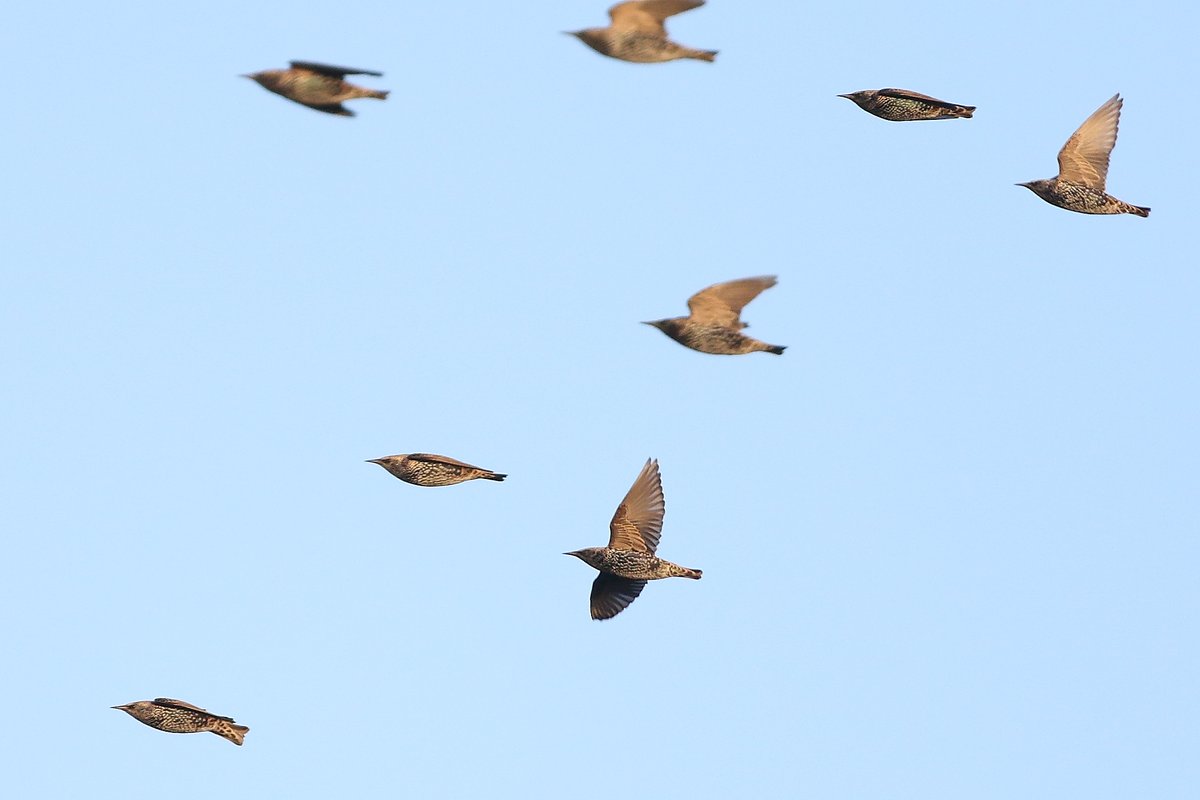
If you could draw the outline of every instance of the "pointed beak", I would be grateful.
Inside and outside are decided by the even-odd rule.
[[[365,463],[369,463],[382,464],[382,459],[369,459],[365,461]]]
[[[651,326],[655,326],[655,322],[651,321],[644,321],[639,324],[642,324]]]
[[[848,94],[839,94],[836,96],[848,99],[853,99],[852,95]]]
[[[1030,183],[1028,182],[1025,182],[1021,183],[1016,183],[1013,185],[1029,188]]]
[[[127,710],[127,705],[120,705],[116,706],[110,707],[111,709],[120,710]]]

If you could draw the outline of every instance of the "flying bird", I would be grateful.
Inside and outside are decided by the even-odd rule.
[[[362,97],[376,98],[382,100],[388,97],[389,91],[368,89],[349,83],[343,79],[348,75],[365,75],[381,77],[383,73],[373,71],[326,65],[313,62],[291,61],[289,70],[269,70],[243,75],[255,81],[268,90],[307,107],[330,114],[345,116],[354,116],[354,112],[341,105],[345,101]]]
[[[922,94],[903,89],[885,88],[877,90],[867,90],[838,95],[854,102],[865,111],[883,119],[891,121],[909,121],[963,118],[971,118],[976,107],[957,104],[944,101]]]
[[[249,727],[236,724],[232,718],[213,714],[203,709],[180,700],[165,698],[157,698],[151,701],[140,701],[112,707],[125,712],[143,724],[170,733],[186,733],[211,732],[228,740],[239,746],[243,745],[245,734],[249,732]]]
[[[776,276],[762,276],[721,283],[708,287],[688,299],[689,316],[651,321],[643,323],[657,328],[674,340],[691,349],[710,354],[733,355],[762,351],[778,355],[783,353],[785,346],[771,345],[742,334],[741,330],[748,326],[739,319],[742,309],[764,290],[776,285]]]
[[[672,577],[701,579],[701,570],[687,568],[658,558],[655,554],[661,535],[665,504],[657,461],[649,459],[611,519],[609,544],[605,547],[593,547],[565,553],[576,557],[599,571],[591,589],[590,610],[592,619],[600,620],[612,618],[623,610],[638,597],[648,581]]]
[[[1037,180],[1015,184],[1028,188],[1048,203],[1072,211],[1088,214],[1113,214],[1128,213],[1148,218],[1151,208],[1132,205],[1107,194],[1105,188],[1110,155],[1117,139],[1118,127],[1123,101],[1117,93],[1090,116],[1069,139],[1058,154],[1059,173],[1055,178]]]
[[[393,455],[370,460],[366,462],[378,464],[398,479],[419,486],[448,486],[475,479],[483,479],[495,481],[502,481],[508,476],[462,462],[446,456],[423,453]]]
[[[656,63],[688,58],[713,62],[717,54],[716,50],[703,50],[686,47],[669,40],[664,21],[669,17],[704,5],[704,0],[632,0],[616,4],[608,10],[612,23],[606,28],[591,28],[567,33],[575,36],[601,54],[624,61],[639,63]]]

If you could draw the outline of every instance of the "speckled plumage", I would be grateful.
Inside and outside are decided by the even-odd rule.
[[[610,541],[606,547],[592,547],[566,553],[578,558],[599,571],[591,589],[590,612],[593,619],[608,619],[618,614],[639,596],[648,581],[674,577],[701,579],[701,570],[687,568],[659,558],[655,554],[661,535],[665,504],[657,461],[651,459],[647,462],[615,513],[610,524]]]
[[[388,456],[376,459],[370,459],[367,463],[376,463],[401,480],[415,485],[431,487],[452,485],[475,479],[483,479],[502,482],[507,476],[444,456],[425,453],[413,453]]]
[[[908,90],[892,88],[886,88],[877,90],[866,90],[839,95],[854,102],[865,111],[883,119],[891,121],[913,121],[964,118],[971,118],[976,107],[952,103]]]
[[[353,112],[341,105],[344,101],[362,97],[385,100],[390,92],[359,87],[344,80],[346,75],[356,74],[380,77],[382,73],[378,72],[326,65],[313,62],[291,61],[289,69],[261,71],[243,76],[252,79],[268,90],[295,102],[322,112],[343,116],[355,116]]]
[[[1105,103],[1090,116],[1068,140],[1058,154],[1059,173],[1056,177],[1016,184],[1026,187],[1048,203],[1078,213],[1107,215],[1127,213],[1148,218],[1151,208],[1132,205],[1107,194],[1105,187],[1110,155],[1116,142],[1123,101],[1118,94]]]
[[[151,701],[140,701],[112,707],[125,712],[143,724],[168,733],[188,733],[211,732],[241,746],[249,730],[247,726],[236,724],[232,718],[217,715],[183,701],[167,698],[157,698]]]
[[[665,27],[665,18],[704,5],[703,0],[632,0],[615,5],[609,9],[611,24],[605,28],[593,28],[569,32],[599,53],[620,60],[636,63],[658,63],[681,59],[694,59],[713,62],[718,51],[696,49],[677,44],[668,38]]]
[[[740,333],[748,325],[740,320],[741,310],[761,292],[777,283],[775,276],[761,276],[722,283],[707,287],[688,299],[690,316],[651,321],[643,323],[657,328],[674,340],[691,349],[706,353],[720,355],[737,355],[760,351],[780,355],[786,346],[771,345]]]

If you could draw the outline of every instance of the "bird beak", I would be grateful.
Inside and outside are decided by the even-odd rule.
[[[651,321],[644,321],[639,324],[651,325],[649,326],[654,326],[655,323]]]
[[[1030,184],[1028,183],[1030,182],[1026,182],[1022,183],[1018,183],[1014,184],[1014,185],[1028,188]]]
[[[380,464],[382,463],[382,459],[369,459],[364,462],[367,463],[371,463]]]
[[[840,97],[848,99],[853,99],[852,95],[848,94],[839,94],[838,97]]]
[[[110,707],[111,709],[120,710],[125,710],[127,709],[127,705],[120,705],[116,706]]]

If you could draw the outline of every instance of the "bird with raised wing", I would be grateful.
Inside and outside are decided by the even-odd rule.
[[[694,59],[713,62],[718,51],[696,49],[680,45],[669,40],[664,21],[669,17],[704,5],[704,0],[632,0],[616,4],[608,10],[612,22],[607,28],[593,28],[568,32],[601,54],[620,60],[637,63],[658,63],[681,59]]]
[[[1151,209],[1126,203],[1106,193],[1106,180],[1111,152],[1116,143],[1123,100],[1118,93],[1095,111],[1067,141],[1058,155],[1059,173],[1056,177],[1015,184],[1028,188],[1045,201],[1060,208],[1086,214],[1117,214],[1126,213],[1148,218]]]
[[[232,718],[213,714],[204,709],[183,701],[169,698],[157,698],[151,701],[140,701],[112,707],[125,712],[143,724],[159,730],[171,733],[188,733],[211,732],[228,740],[239,746],[243,745],[245,735],[250,729],[246,726],[236,724]]]
[[[710,354],[735,355],[761,351],[778,355],[783,353],[785,346],[772,345],[742,334],[741,330],[749,326],[739,318],[742,309],[759,294],[777,283],[776,276],[761,276],[722,283],[707,287],[688,299],[689,316],[651,321],[643,323],[657,328],[674,340],[691,349]]]
[[[892,88],[876,89],[837,95],[855,102],[862,109],[873,115],[889,121],[912,121],[963,118],[971,118],[976,107],[952,103],[908,90]]]
[[[367,460],[367,463],[378,464],[398,479],[411,484],[430,487],[452,485],[475,479],[484,479],[494,481],[502,481],[508,476],[471,465],[446,456],[424,453],[400,454]]]
[[[656,557],[655,553],[660,540],[665,509],[665,503],[657,460],[649,459],[613,516],[610,525],[610,541],[607,547],[592,547],[565,553],[578,558],[599,571],[591,589],[590,610],[592,619],[601,620],[612,618],[623,610],[639,596],[648,581],[673,577],[701,579],[701,570],[687,568]]]
[[[262,71],[241,76],[254,80],[268,90],[307,107],[326,113],[343,116],[355,116],[354,112],[341,105],[344,101],[364,97],[383,100],[389,96],[389,91],[369,89],[352,84],[344,80],[347,75],[364,75],[381,77],[383,73],[374,71],[334,66],[304,61],[290,61],[290,69]]]

